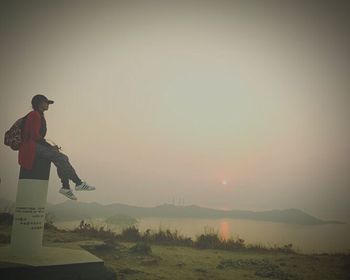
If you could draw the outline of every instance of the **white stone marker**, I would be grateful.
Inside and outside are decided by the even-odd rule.
[[[17,194],[11,238],[11,253],[15,255],[35,255],[41,250],[42,246],[43,235],[45,220],[45,210],[48,188],[48,180],[19,179]]]
[[[10,249],[11,255],[22,256],[29,256],[39,254],[42,248],[42,244],[45,220],[45,210],[47,198],[50,167],[50,162],[45,160],[41,160],[36,162],[32,170],[29,171],[21,168],[19,177],[15,208],[14,217],[12,228]]]

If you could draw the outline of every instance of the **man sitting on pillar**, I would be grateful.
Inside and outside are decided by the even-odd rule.
[[[72,180],[75,184],[75,191],[87,190],[85,191],[95,190],[95,187],[89,185],[85,182],[81,180],[70,163],[68,157],[60,151],[60,148],[56,145],[52,145],[45,140],[45,136],[47,131],[46,121],[44,115],[44,111],[48,110],[49,104],[53,104],[55,102],[40,94],[34,96],[31,102],[33,110],[28,114],[26,116],[24,120],[22,134],[22,142],[19,148],[19,153],[18,160],[21,167],[27,170],[32,170],[36,158],[41,158],[53,162],[57,169],[57,173],[63,185],[59,192],[60,193],[73,200],[77,199],[70,188],[69,180]]]

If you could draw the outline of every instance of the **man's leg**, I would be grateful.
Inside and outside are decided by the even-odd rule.
[[[63,188],[68,189],[70,188],[69,181],[69,179],[63,174],[62,173],[60,168],[57,168],[57,173],[58,177],[62,180],[61,181]]]
[[[79,178],[74,169],[70,163],[68,157],[64,154],[60,152],[52,147],[44,145],[38,144],[36,144],[36,156],[47,159],[53,162],[57,169],[57,173],[62,182],[63,188],[69,188],[69,179],[71,180],[77,185],[82,183],[81,179]]]

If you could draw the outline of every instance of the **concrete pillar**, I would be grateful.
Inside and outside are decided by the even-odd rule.
[[[50,161],[38,158],[35,162],[32,170],[20,169],[14,217],[12,229],[10,249],[11,255],[20,256],[29,256],[39,254],[42,248],[42,244],[45,218],[45,212],[47,197],[50,168]]]
[[[45,219],[45,211],[48,187],[48,183],[50,170],[50,162],[43,160],[35,161],[34,168],[30,171],[23,169],[20,170],[15,210],[11,238],[11,242],[10,246],[0,246],[0,276],[5,275],[6,279],[52,279],[63,280],[68,278],[73,280],[86,279],[112,280],[116,278],[115,274],[105,268],[103,261],[85,250],[77,250],[65,248],[51,247],[43,247],[42,244]]]

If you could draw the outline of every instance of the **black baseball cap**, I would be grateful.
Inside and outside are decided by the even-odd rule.
[[[49,100],[46,96],[39,94],[37,95],[36,95],[32,98],[31,102],[32,106],[36,106],[42,102],[44,102],[44,101],[48,103],[48,104],[52,104],[55,102],[51,100]]]

